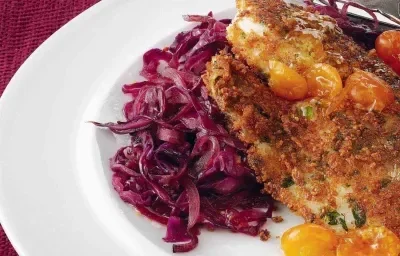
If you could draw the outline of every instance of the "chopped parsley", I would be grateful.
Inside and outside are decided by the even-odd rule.
[[[345,217],[344,215],[339,213],[336,211],[329,211],[331,212],[327,212],[324,216],[325,221],[330,225],[336,225],[340,224],[345,231],[348,231],[348,227],[346,221],[345,222]]]
[[[326,221],[329,225],[338,225],[338,217],[341,215],[336,211],[332,211],[327,213],[326,213],[324,217]]]
[[[306,107],[301,107],[301,112],[302,116],[309,120],[313,119],[314,117],[314,108],[311,106],[304,106]]]
[[[342,227],[345,231],[349,231],[347,224],[345,220],[344,216],[343,214],[343,218],[340,218],[338,219]]]
[[[292,177],[288,176],[290,177],[286,177],[283,181],[281,185],[284,188],[288,188],[295,184],[295,183]]]
[[[354,215],[355,223],[356,227],[360,228],[365,225],[366,221],[366,214],[364,210],[356,203],[354,203],[352,211],[353,217]]]

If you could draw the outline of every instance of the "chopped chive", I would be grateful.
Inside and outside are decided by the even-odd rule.
[[[344,216],[343,214],[343,218],[340,218],[338,219],[342,227],[345,231],[349,231],[347,224],[345,220]]]
[[[309,120],[312,120],[310,119],[314,118],[314,108],[311,106],[307,106],[305,107],[301,107],[302,116]]]
[[[336,225],[340,224],[345,231],[348,231],[348,227],[346,222],[344,214],[340,214],[335,210],[333,211],[327,212],[323,217],[328,224],[331,225]]]
[[[324,217],[326,221],[329,225],[338,225],[338,217],[341,215],[336,211],[332,211],[327,213],[326,213]]]
[[[286,177],[283,181],[281,185],[284,188],[288,188],[295,184],[295,183],[292,177],[288,176],[290,177]]]
[[[366,221],[366,214],[364,210],[356,203],[355,203],[353,208],[352,211],[353,217],[354,215],[355,223],[356,227],[360,228],[365,225]]]

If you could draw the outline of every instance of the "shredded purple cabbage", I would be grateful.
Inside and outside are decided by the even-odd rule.
[[[338,25],[343,31],[347,35],[352,37],[359,44],[364,46],[368,49],[373,49],[375,45],[376,38],[383,32],[379,27],[379,22],[374,12],[369,9],[364,7],[357,3],[349,1],[344,3],[342,9],[338,9],[337,0],[327,0],[328,5],[325,6],[321,5],[317,5],[313,3],[313,0],[304,0],[305,3],[310,7],[321,14],[330,16],[335,19]],[[370,15],[373,20],[373,23],[368,25],[364,23],[355,22],[350,19],[348,15],[348,8],[351,6],[358,8],[365,11]]]
[[[219,51],[229,47],[226,37],[226,28],[230,20],[215,20],[210,12],[209,16],[189,15],[183,18],[190,22],[201,22],[195,28],[177,35],[172,45],[164,50],[152,49],[143,55],[143,68],[140,73],[147,81],[124,85],[121,91],[131,96],[131,100],[123,107],[126,121],[102,124],[94,122],[97,126],[106,127],[116,134],[130,134],[132,144],[119,150],[111,160],[110,165],[113,174],[112,183],[122,200],[136,207],[139,212],[151,219],[168,226],[164,242],[181,243],[173,245],[173,252],[186,252],[196,248],[198,241],[199,227],[204,226],[210,229],[225,229],[254,236],[258,235],[261,228],[272,214],[273,202],[269,196],[260,193],[261,189],[252,172],[246,165],[246,160],[244,156],[245,145],[228,134],[223,125],[220,111],[207,95],[207,91],[201,77],[205,71],[206,63]]]

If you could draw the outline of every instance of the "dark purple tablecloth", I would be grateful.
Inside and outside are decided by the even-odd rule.
[[[99,1],[97,0],[0,0],[0,95],[2,94],[9,81],[20,66],[33,51],[46,39],[63,25],[80,13]],[[0,256],[16,256],[17,254],[8,240],[3,230],[0,225]]]

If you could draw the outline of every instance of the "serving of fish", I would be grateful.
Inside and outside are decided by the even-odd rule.
[[[328,227],[340,233],[357,228],[372,226],[384,226],[400,237],[400,78],[372,52],[368,52],[343,33],[332,18],[277,0],[237,0],[238,13],[228,29],[228,39],[232,46],[232,52],[224,51],[214,57],[207,67],[207,72],[203,77],[210,95],[225,115],[227,129],[248,146],[247,161],[255,173],[259,182],[264,184],[264,191],[283,203],[307,221]]]

